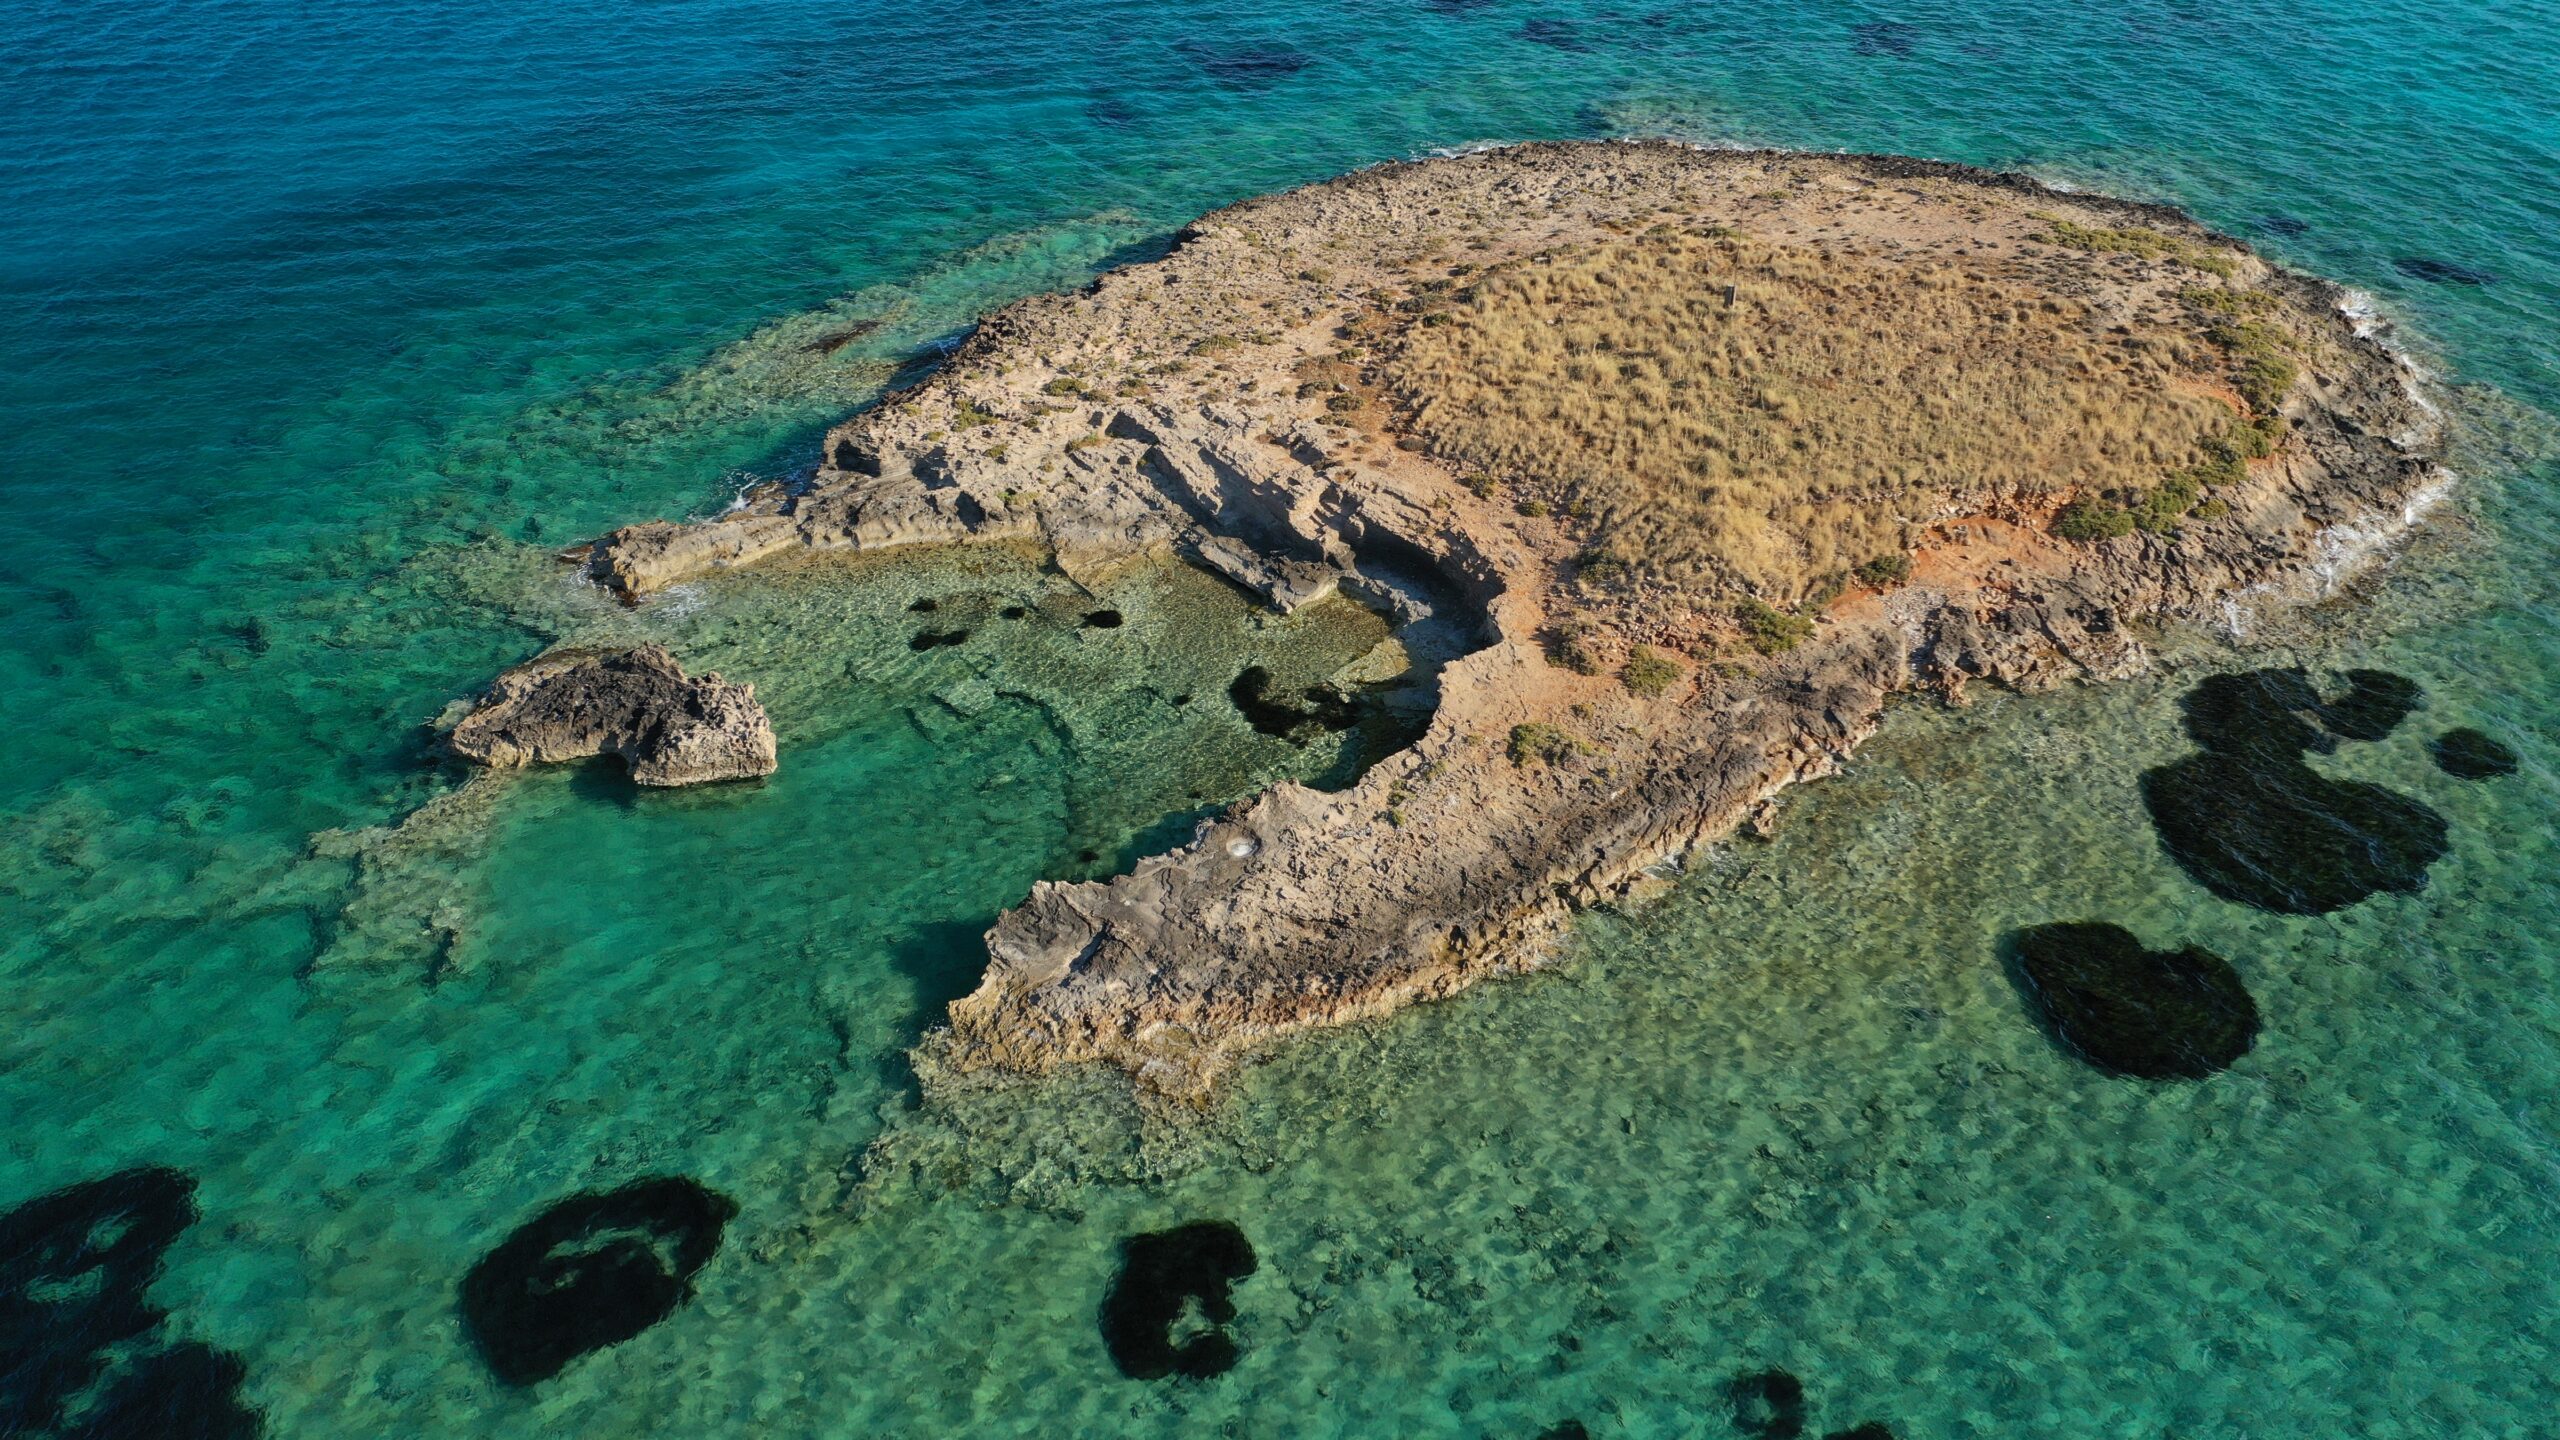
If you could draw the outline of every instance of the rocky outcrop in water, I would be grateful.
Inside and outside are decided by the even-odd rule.
[[[447,742],[458,755],[499,769],[609,754],[620,758],[640,785],[666,787],[765,776],[777,769],[776,741],[770,721],[749,685],[731,684],[715,673],[690,678],[663,647],[647,646],[615,652],[555,652],[508,671],[452,729]]]
[[[588,573],[633,601],[684,579],[786,553],[962,542],[1029,542],[1074,580],[1098,582],[1147,556],[1180,555],[1287,612],[1338,589],[1447,642],[1430,729],[1340,793],[1284,784],[1208,820],[1187,845],[1107,881],[1041,884],[990,931],[987,977],[916,1057],[929,1085],[1106,1061],[1164,1093],[1199,1096],[1252,1048],[1309,1027],[1348,1023],[1544,962],[1566,916],[1646,884],[1649,869],[1766,816],[1786,785],[1829,773],[1878,727],[1891,697],[1924,688],[1958,701],[1975,680],[2021,689],[2135,673],[2148,662],[2135,622],[2175,618],[2246,629],[2254,614],[2327,595],[2422,513],[2440,487],[2432,420],[2405,368],[2324,283],[2278,269],[2173,210],[2050,191],[2030,179],[1908,159],[1595,144],[1524,146],[1370,170],[1203,216],[1165,258],[992,314],[938,373],[831,432],[815,474],[702,524],[627,526],[587,551]],[[2090,539],[2057,535],[2051,501],[1971,492],[1904,520],[1903,560],[1751,636],[1693,591],[1602,586],[1592,524],[1439,460],[1379,360],[1466,299],[1472,276],[1665,225],[1816,254],[2027,285],[2127,355],[2209,301],[2287,357],[2255,399],[2220,398],[2256,437],[2186,501]],[[1614,676],[1635,643],[1683,660],[1679,683],[1637,695]],[[1514,765],[1502,738],[1530,725],[1566,738],[1549,763]],[[2339,702],[2345,731],[2380,723],[2396,698],[2381,691]],[[1293,726],[1257,686],[1229,698]],[[1641,420],[1632,392],[1595,397]]]

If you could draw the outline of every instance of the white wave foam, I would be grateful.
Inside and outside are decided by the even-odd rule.
[[[2453,471],[2435,466],[2426,482],[2411,493],[2396,514],[2385,514],[2326,528],[2313,537],[2313,558],[2307,568],[2309,594],[2301,584],[2284,580],[2262,581],[2221,599],[2218,605],[2218,627],[2233,641],[2245,640],[2258,621],[2261,603],[2328,599],[2404,539],[2451,494],[2458,480]]]
[[[651,603],[649,607],[652,617],[662,622],[681,621],[701,612],[708,604],[709,598],[706,590],[698,583],[681,583],[665,587]]]

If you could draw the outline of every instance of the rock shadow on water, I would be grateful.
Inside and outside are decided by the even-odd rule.
[[[2236,970],[2221,957],[2197,947],[2154,952],[2123,927],[2097,921],[2039,925],[2016,932],[2004,947],[2011,977],[2028,1009],[2063,1050],[2112,1075],[2153,1080],[2200,1079],[2226,1069],[2252,1049],[2261,1026],[2256,1004]]]
[[[2446,821],[2427,805],[2377,784],[2326,778],[2304,762],[2308,752],[2333,752],[2339,738],[2375,741],[2391,733],[2419,701],[2416,685],[2382,671],[2352,671],[2345,695],[2327,700],[2303,670],[2268,669],[2207,677],[2182,701],[2187,731],[2201,751],[2143,774],[2143,799],[2166,851],[2192,878],[2223,899],[2277,913],[2322,915],[2384,892],[2409,893],[2424,888],[2429,868],[2447,852]]]
[[[726,1224],[738,1211],[733,1201],[687,1178],[652,1176],[610,1191],[582,1193],[561,1201],[523,1225],[465,1274],[458,1300],[464,1329],[495,1376],[511,1386],[526,1387],[551,1378],[584,1354],[629,1340],[668,1317],[693,1296],[692,1277],[717,1253]]]
[[[1239,1360],[1242,1351],[1227,1329],[1237,1317],[1231,1288],[1259,1268],[1254,1250],[1239,1227],[1227,1221],[1196,1221],[1165,1231],[1135,1235],[1122,1243],[1122,1264],[1102,1303],[1100,1323],[1105,1345],[1120,1372],[1131,1379],[1154,1380],[1177,1376],[1202,1380],[1225,1372]]]
[[[194,1341],[157,1348],[151,1339],[168,1315],[147,1297],[170,1245],[198,1218],[193,1178],[172,1168],[151,1166],[130,1169],[47,1193],[0,1215],[0,1434],[226,1440],[258,1434],[259,1415],[239,1397],[246,1369],[237,1356]]]
[[[2459,780],[2482,781],[2513,774],[2519,769],[2519,758],[2511,748],[2476,728],[2463,727],[2444,732],[2429,743],[2431,757],[2442,772]]]

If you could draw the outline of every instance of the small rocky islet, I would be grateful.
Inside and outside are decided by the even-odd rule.
[[[963,543],[1029,544],[1095,595],[1130,567],[1174,556],[1224,577],[1282,613],[1341,592],[1449,652],[1428,730],[1339,792],[1285,784],[1205,820],[1192,842],[1107,880],[1041,883],[989,933],[987,976],[916,1055],[928,1085],[1102,1060],[1159,1093],[1200,1096],[1251,1049],[1291,1032],[1372,1016],[1543,961],[1570,913],[1643,884],[1647,869],[1760,816],[1780,788],[1836,769],[1899,693],[2120,678],[2148,664],[2132,623],[2284,606],[2334,591],[2342,536],[2388,534],[2440,488],[2435,426],[2407,368],[2323,282],[2282,269],[2172,210],[2050,190],[2029,179],[1921,160],[1612,143],[1526,145],[1375,168],[1202,216],[1163,257],[997,311],[932,374],[832,431],[815,474],[707,522],[626,525],[576,553],[592,578],[636,604],[678,582],[791,554]],[[2373,787],[2337,791],[2397,839],[2380,862],[2258,893],[2212,835],[2232,790],[2302,809],[2303,750],[2399,722],[2379,682],[2281,720],[2257,702],[2145,789],[2165,842],[2208,885],[2312,912],[2411,883],[2441,851],[2441,822]],[[455,749],[500,763],[609,751],[661,777],[747,774],[772,763],[740,706],[652,659],[642,690],[681,725],[633,728],[611,660],[509,677],[454,730]],[[1229,699],[1259,726],[1328,724],[1339,697],[1276,695],[1241,676]]]

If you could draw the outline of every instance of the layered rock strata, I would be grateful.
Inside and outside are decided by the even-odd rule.
[[[1783,786],[1827,773],[1874,730],[1896,692],[2121,677],[2145,663],[2131,622],[2174,616],[2240,627],[2253,609],[2323,595],[2435,493],[2431,414],[2395,356],[2357,329],[2334,287],[2282,271],[2171,210],[2048,191],[2027,178],[1889,157],[1707,152],[1661,144],[1534,145],[1378,168],[1206,215],[1162,259],[993,314],[937,374],[832,432],[816,475],[705,523],[633,525],[595,542],[591,573],[634,599],[682,579],[790,553],[997,540],[1036,542],[1079,580],[1167,551],[1218,572],[1283,611],[1341,587],[1408,623],[1456,627],[1473,649],[1441,671],[1439,708],[1424,738],[1338,794],[1287,784],[1231,807],[1183,846],[1108,882],[1041,884],[989,932],[987,975],[918,1057],[934,1083],[1107,1061],[1167,1094],[1200,1095],[1252,1048],[1294,1031],[1376,1016],[1548,958],[1553,931],[1576,908],[1628,892],[1654,867],[1755,818]],[[1592,535],[1439,459],[1415,411],[1377,378],[1401,325],[1424,324],[1452,278],[1666,225],[1889,264],[1962,266],[2062,296],[2098,338],[2140,345],[2180,303],[2250,305],[2299,359],[2253,417],[2273,452],[2219,476],[2206,504],[2134,533],[2067,541],[2052,530],[2059,494],[1952,494],[1904,523],[1903,565],[1804,607],[1805,637],[1751,633],[1752,602],[1590,582]],[[1623,685],[1614,670],[1637,643],[1681,666],[1670,685]],[[2036,435],[1991,433],[1981,445],[2036,445]]]

